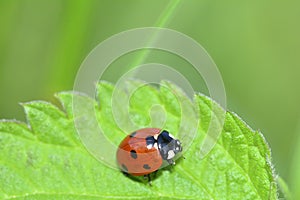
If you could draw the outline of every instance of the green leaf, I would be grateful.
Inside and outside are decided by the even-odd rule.
[[[74,97],[79,97],[86,101],[95,101],[81,94],[72,92],[63,92],[56,95],[63,106],[62,110],[49,103],[37,101],[23,104],[27,116],[28,124],[12,121],[0,121],[0,199],[278,199],[276,180],[271,161],[271,152],[262,134],[249,128],[237,115],[230,112],[226,113],[224,127],[215,144],[205,157],[201,160],[202,148],[205,143],[206,133],[210,122],[215,119],[219,120],[218,113],[212,111],[212,106],[217,104],[205,96],[197,94],[193,102],[188,99],[181,90],[171,83],[163,82],[161,87],[146,85],[136,88],[136,85],[141,86],[139,81],[128,82],[128,91],[123,91],[106,82],[98,83],[97,102],[94,102],[96,117],[105,136],[112,144],[117,145],[127,133],[125,130],[129,122],[135,127],[158,126],[163,125],[185,143],[192,142],[185,146],[184,159],[180,158],[172,168],[168,167],[160,170],[150,186],[140,177],[126,177],[120,171],[108,166],[97,159],[97,152],[105,152],[102,145],[94,146],[92,150],[82,144],[75,128],[73,104]],[[187,130],[195,121],[196,116],[201,117],[196,136],[185,136],[179,132],[180,128],[182,109],[189,114],[181,130]],[[130,120],[124,120],[118,126],[113,109],[115,105],[120,116],[128,116]],[[116,88],[123,97],[121,101],[114,102],[113,97]],[[132,93],[130,88],[135,89]],[[89,149],[94,155],[90,154]]]
[[[292,159],[290,174],[291,184],[291,190],[293,194],[294,199],[300,199],[300,189],[299,191],[300,183],[300,169],[299,171],[300,165],[300,136],[299,138],[300,130],[300,121],[299,119],[298,125],[296,129],[296,135],[298,136],[295,147],[294,153]]]

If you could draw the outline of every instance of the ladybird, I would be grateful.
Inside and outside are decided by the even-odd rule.
[[[169,164],[175,165],[174,157],[182,150],[181,142],[173,137],[168,131],[157,128],[144,128],[139,130],[138,130],[127,136],[123,140],[120,144],[117,153],[117,162],[122,172],[135,176],[140,176],[144,175],[145,178],[147,175],[150,182],[150,178],[149,174],[155,172],[163,165],[163,161],[165,161]]]

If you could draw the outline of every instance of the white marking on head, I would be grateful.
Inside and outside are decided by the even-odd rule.
[[[153,136],[156,141],[157,139],[159,134],[156,134]]]
[[[168,152],[168,156],[167,159],[172,159],[175,155],[175,154],[173,150],[169,150]]]
[[[179,147],[176,147],[175,150],[178,151],[179,151]]]
[[[148,144],[147,147],[147,149],[151,149],[153,146],[153,144]]]
[[[180,143],[177,139],[177,144],[180,145]]]
[[[158,145],[156,141],[153,146],[154,148],[158,149]]]
[[[173,139],[176,138],[171,134],[169,132],[169,136]]]

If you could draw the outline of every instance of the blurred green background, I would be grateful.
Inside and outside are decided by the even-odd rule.
[[[81,63],[88,53],[99,43],[112,35],[129,29],[148,26],[161,26],[179,31],[195,39],[207,50],[218,66],[223,78],[227,93],[228,109],[237,113],[254,129],[262,131],[271,147],[273,155],[273,160],[277,173],[285,179],[290,186],[295,192],[300,186],[300,136],[300,94],[299,90],[300,82],[300,22],[300,1],[292,0],[283,1],[277,0],[264,0],[242,1],[238,0],[222,1],[201,0],[171,1],[162,0],[148,1],[133,1],[59,0],[0,0],[0,89],[1,93],[0,106],[0,118],[25,120],[24,112],[18,103],[38,99],[50,101],[54,101],[53,94],[59,91],[72,89],[75,75]],[[137,59],[138,54],[126,60],[131,63],[130,59]]]

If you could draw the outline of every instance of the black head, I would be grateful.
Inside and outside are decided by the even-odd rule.
[[[175,164],[174,160],[173,159],[176,155],[178,153],[182,151],[181,141],[180,143],[180,141],[176,139],[166,131],[164,129],[158,136],[157,140],[158,148],[163,159],[167,161],[170,164]]]

